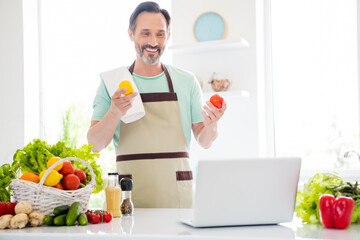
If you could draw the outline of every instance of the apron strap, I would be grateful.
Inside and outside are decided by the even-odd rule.
[[[168,82],[169,90],[172,94],[174,91],[172,81],[168,71],[167,70],[164,64],[162,63],[161,62],[161,66],[163,70],[164,71]]]
[[[174,90],[172,82],[170,75],[165,66],[162,62],[161,64],[162,70],[163,70],[166,76],[169,88],[169,92],[173,93],[174,91]],[[136,60],[135,60],[129,68],[130,73],[133,74],[135,64]]]
[[[149,153],[135,154],[119,155],[115,158],[117,162],[121,161],[138,160],[143,160],[160,159],[167,158],[165,159],[174,158],[189,158],[189,153],[187,152],[165,152],[161,153]]]

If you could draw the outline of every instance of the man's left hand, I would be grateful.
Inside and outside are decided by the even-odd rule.
[[[218,121],[223,115],[227,108],[226,101],[223,101],[222,107],[219,109],[214,106],[210,101],[207,101],[203,108],[202,115],[204,119],[204,126],[206,127],[217,123]]]

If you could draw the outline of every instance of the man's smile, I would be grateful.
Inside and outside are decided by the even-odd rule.
[[[145,48],[145,50],[151,53],[155,53],[159,50],[157,48],[153,49],[155,48]]]

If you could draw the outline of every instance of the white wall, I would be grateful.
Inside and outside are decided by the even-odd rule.
[[[23,33],[22,10],[22,0],[0,0],[0,81],[1,85],[0,90],[0,107],[1,111],[0,124],[0,164],[7,162],[12,162],[12,157],[16,150],[24,145],[24,82],[23,77],[24,73],[23,68]]]
[[[228,109],[223,118],[219,123],[219,136],[210,149],[204,150],[193,140],[191,147],[191,157],[195,159],[214,157],[255,157],[259,155],[259,144],[258,103],[257,96],[258,88],[257,83],[256,60],[256,1],[252,0],[224,0],[220,1],[214,0],[172,0],[172,27],[173,45],[180,45],[196,43],[193,32],[193,25],[198,16],[207,11],[215,11],[222,15],[227,24],[228,30],[227,36],[225,40],[234,40],[243,38],[249,42],[250,47],[243,49],[233,49],[215,52],[211,51],[199,54],[183,53],[179,54],[173,50],[173,65],[192,71],[206,85],[208,80],[213,72],[224,72],[232,82],[231,91],[247,90],[251,96],[246,98],[235,96],[224,96],[228,104]]]

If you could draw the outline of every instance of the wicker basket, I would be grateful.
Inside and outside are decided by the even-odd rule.
[[[34,211],[38,211],[46,215],[52,214],[54,208],[58,206],[65,205],[70,205],[74,202],[80,202],[82,206],[82,211],[86,211],[89,199],[91,194],[96,186],[95,179],[95,175],[91,166],[86,162],[78,158],[72,157],[68,157],[70,158],[65,158],[56,162],[48,168],[39,184],[25,180],[17,179],[11,180],[10,187],[15,198],[17,202],[23,201],[27,201],[31,203],[33,207]],[[76,190],[61,190],[56,188],[43,185],[45,180],[51,171],[59,164],[69,160],[73,161],[77,161],[83,163],[90,171],[91,176],[91,180],[84,188],[80,188]]]

